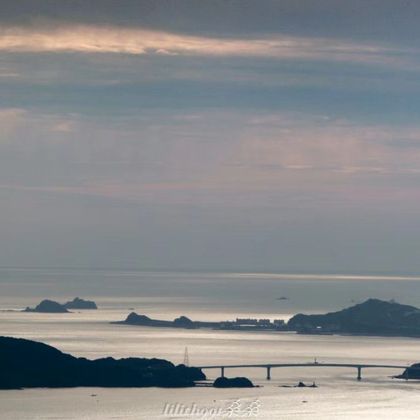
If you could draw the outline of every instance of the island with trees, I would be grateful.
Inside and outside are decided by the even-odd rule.
[[[315,334],[347,334],[381,336],[391,336],[420,337],[420,309],[413,306],[400,304],[393,301],[385,301],[377,299],[369,299],[364,302],[336,312],[332,312],[325,314],[315,314],[311,315],[297,314],[288,321],[288,328],[300,333]]]

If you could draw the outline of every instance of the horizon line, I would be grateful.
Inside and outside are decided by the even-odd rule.
[[[371,280],[406,281],[420,281],[420,275],[410,274],[411,275],[385,274],[367,274],[359,273],[357,274],[337,272],[333,273],[319,273],[297,272],[249,271],[197,269],[173,269],[163,268],[159,269],[155,268],[123,267],[87,267],[80,266],[76,267],[62,266],[0,266],[0,270],[26,271],[31,270],[75,270],[88,271],[115,271],[163,274],[209,274],[228,277],[232,279],[251,278],[259,278],[257,277],[285,280],[289,279],[304,280],[324,280],[328,281],[335,280],[350,281]]]

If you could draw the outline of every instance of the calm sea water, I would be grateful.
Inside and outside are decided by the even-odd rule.
[[[130,356],[161,357],[182,364],[185,346],[189,349],[190,364],[310,362],[316,357],[318,361],[408,364],[420,360],[420,340],[399,338],[326,336],[308,336],[286,333],[159,329],[112,325],[110,321],[121,320],[133,309],[140,313],[170,320],[182,314],[201,320],[221,320],[248,316],[287,318],[299,311],[320,312],[342,308],[370,297],[377,297],[420,306],[420,279],[305,276],[246,274],[172,273],[148,273],[131,271],[79,270],[28,270],[0,270],[0,308],[4,310],[34,305],[42,298],[47,297],[62,301],[78,296],[95,299],[101,309],[97,311],[80,311],[70,314],[38,314],[0,311],[0,334],[28,338],[46,342],[72,354],[92,358],[107,356],[121,357]],[[79,389],[0,391],[0,419],[153,419],[172,418],[164,414],[165,404],[195,405],[197,411],[207,409],[208,417],[185,415],[177,418],[223,418],[210,415],[211,410],[225,409],[237,401],[241,404],[237,415],[245,415],[247,406],[258,400],[258,419],[361,419],[400,419],[418,418],[420,383],[392,380],[390,376],[399,372],[377,369],[363,371],[364,380],[360,383],[355,380],[356,372],[350,369],[314,368],[285,369],[273,369],[271,381],[265,381],[265,371],[258,369],[225,371],[228,376],[248,375],[261,388],[242,390],[215,390],[211,388],[183,389]],[[284,388],[280,386],[296,384],[300,380],[308,382],[316,381],[319,387],[315,389]],[[209,370],[208,377],[216,377],[218,372]],[[289,300],[276,300],[285,295]]]

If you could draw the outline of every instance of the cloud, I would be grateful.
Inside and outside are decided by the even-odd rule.
[[[275,184],[280,177],[279,172],[290,171],[308,172],[309,177],[323,175],[341,177],[363,174],[368,182],[371,174],[396,176],[400,174],[415,173],[420,166],[420,128],[415,126],[395,127],[384,124],[378,125],[368,124],[364,125],[344,120],[329,120],[323,116],[289,116],[270,114],[250,120],[254,127],[249,131],[233,161],[246,168],[256,167],[255,171],[266,172],[266,179]],[[410,138],[410,147],[405,146],[406,140]]]
[[[420,130],[418,126],[367,125],[315,115],[278,112],[211,110],[188,113],[165,111],[144,113],[140,116],[100,119],[96,121],[81,115],[58,115],[37,113],[16,109],[2,109],[0,113],[0,123],[9,125],[8,134],[0,137],[0,183],[3,189],[17,189],[28,192],[93,196],[121,200],[157,203],[211,203],[223,206],[235,205],[256,206],[265,204],[260,195],[293,194],[310,196],[312,201],[325,204],[325,195],[355,197],[360,193],[366,202],[384,197],[395,197],[395,186],[399,187],[404,197],[418,198],[412,192],[420,171]],[[405,146],[408,138],[411,146]]]
[[[260,57],[282,59],[330,60],[348,62],[386,64],[391,65],[401,63],[401,53],[412,54],[416,51],[388,48],[380,45],[359,43],[329,39],[281,35],[271,35],[255,38],[222,38],[179,34],[161,31],[92,25],[63,26],[42,28],[13,26],[0,29],[0,50],[11,52],[75,52],[92,54],[97,53],[118,53],[138,55],[148,54],[170,56],[174,55],[229,57]]]

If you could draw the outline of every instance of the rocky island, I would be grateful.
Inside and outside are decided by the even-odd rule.
[[[85,300],[77,297],[70,301],[63,304],[58,302],[46,299],[41,301],[37,306],[33,308],[27,307],[24,312],[52,313],[69,313],[69,309],[73,309],[90,310],[97,309],[97,304],[93,301]]]
[[[40,302],[37,306],[33,308],[28,307],[23,311],[26,312],[50,313],[69,313],[69,312],[65,306],[57,302],[51,300],[45,299]]]
[[[86,300],[77,297],[72,300],[73,301],[69,301],[63,305],[67,309],[75,309],[90,310],[94,310],[98,309],[96,304],[94,301]]]
[[[254,387],[254,385],[248,378],[244,377],[237,377],[231,378],[223,377],[219,377],[213,382],[213,387],[218,388],[250,388]]]
[[[364,335],[391,336],[420,337],[420,309],[413,306],[400,304],[393,301],[385,301],[377,299],[368,299],[367,301],[347,308],[340,311],[317,315],[308,315],[300,314],[296,315],[289,320],[288,325],[289,329],[294,330],[300,333],[319,334],[323,334],[327,333]]]
[[[168,361],[160,359],[133,358],[115,359],[111,357],[93,360],[79,358],[66,354],[51,346],[42,343],[29,340],[9,337],[0,337],[0,389],[14,389],[40,387],[54,388],[59,387],[191,387],[195,385],[195,381],[207,379],[200,369],[181,365],[176,366]]]

